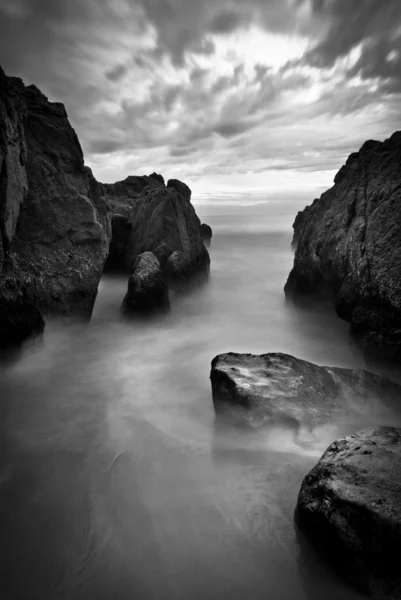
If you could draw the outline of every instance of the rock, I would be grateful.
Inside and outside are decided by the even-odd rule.
[[[18,286],[12,286],[10,279],[1,290],[0,299],[0,350],[23,342],[27,337],[38,335],[43,332],[45,325],[43,318],[33,302]]]
[[[207,274],[209,270],[210,259],[200,235],[200,222],[190,201],[173,187],[169,186],[164,188],[147,186],[142,191],[134,203],[131,214],[132,229],[126,255],[126,264],[129,269],[134,262],[138,255],[147,251],[154,253],[160,261],[161,268],[165,271],[168,280],[173,284],[187,279],[197,274]]]
[[[19,330],[37,329],[37,311],[44,313],[73,314],[88,318],[91,314],[108,249],[110,230],[108,204],[90,170],[85,166],[79,141],[69,122],[64,106],[59,103],[52,103],[33,85],[26,87],[20,79],[6,76],[0,69],[0,187],[3,192],[0,199],[0,221],[1,241],[0,264],[0,301],[4,307],[10,307],[10,294],[14,292],[17,305],[22,294],[27,311],[22,309]],[[2,315],[3,319],[14,321],[13,311]],[[26,314],[26,329],[22,325],[22,314]]]
[[[324,294],[333,299],[338,316],[350,321],[352,330],[368,350],[401,360],[401,232],[399,224],[401,220],[401,132],[397,132],[384,142],[370,141],[365,143],[359,151],[351,155],[335,177],[335,185],[297,216],[294,225],[294,240],[296,247],[294,265],[285,287],[286,295],[295,298],[307,294]]]
[[[216,356],[212,362],[211,376],[213,399],[216,415],[222,414],[233,418],[235,422],[256,427],[280,423],[291,427],[297,432],[305,428],[309,430],[339,418],[345,418],[350,407],[371,410],[373,406],[383,406],[383,403],[398,401],[401,397],[401,387],[386,377],[364,371],[320,366],[282,353],[272,353],[260,355],[228,353]]]
[[[170,179],[169,181],[168,179],[167,187],[175,189],[178,193],[182,195],[188,202],[191,200],[191,189],[184,183],[178,180],[174,179]]]
[[[118,214],[130,218],[131,213],[135,202],[145,188],[148,187],[164,188],[164,180],[162,176],[154,173],[148,176],[129,176],[124,180],[111,184],[102,184],[102,188],[103,192],[107,197],[113,214]]]
[[[200,234],[203,241],[210,242],[212,237],[212,230],[210,226],[204,223],[202,223],[200,227]]]
[[[365,430],[337,441],[330,445],[317,464],[303,480],[297,503],[296,520],[300,529],[316,543],[318,547],[344,576],[355,583],[366,593],[378,598],[401,598],[401,429],[393,427],[380,427],[373,430]]]
[[[164,186],[165,186],[165,182],[163,176],[160,174],[158,174],[154,172],[153,173],[149,175],[149,177],[157,181],[163,185]]]
[[[168,288],[160,267],[159,261],[153,253],[149,252],[144,252],[137,257],[132,274],[129,279],[128,286],[128,290],[123,302],[122,307],[123,311],[127,314],[150,312],[167,309],[169,304]]]

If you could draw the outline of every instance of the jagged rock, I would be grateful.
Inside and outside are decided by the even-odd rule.
[[[207,274],[209,270],[210,258],[201,238],[200,233],[199,220],[190,201],[173,187],[157,187],[146,186],[134,203],[131,214],[132,229],[126,255],[126,263],[128,268],[133,264],[137,256],[143,252],[148,251],[153,252],[157,257],[170,282],[175,282],[185,280],[196,274]]]
[[[351,154],[346,163],[335,176],[335,185],[297,216],[294,226],[294,240],[297,244],[293,268],[285,287],[286,295],[293,297],[308,294],[322,293],[334,298],[337,315],[351,322],[352,330],[368,349],[401,359],[401,167],[401,132],[397,132],[384,142],[370,141],[365,143],[359,152]]]
[[[202,223],[200,227],[200,234],[203,241],[210,242],[210,241],[212,237],[212,230],[210,226],[204,223]]]
[[[355,583],[365,592],[377,598],[400,599],[401,592],[401,429],[393,427],[381,427],[374,430],[365,430],[335,442],[331,444],[318,463],[304,479],[299,495],[296,512],[296,521],[301,530],[315,542],[320,550],[344,576]]]
[[[366,404],[370,411],[373,406],[383,406],[384,402],[400,401],[401,395],[401,387],[386,377],[377,375],[366,371],[321,366],[281,353],[272,353],[260,355],[228,353],[216,356],[212,362],[211,377],[213,400],[216,413],[231,417],[240,424],[247,424],[254,427],[280,423],[290,426],[297,432],[304,428],[310,430],[318,426],[346,416],[350,406],[363,408]]]
[[[129,176],[124,180],[111,184],[102,184],[102,188],[104,193],[107,197],[110,204],[111,210],[114,214],[118,214],[123,215],[129,218],[136,200],[147,186],[159,188],[164,188],[164,180],[162,176],[154,173],[148,176]]]
[[[180,194],[189,202],[191,199],[191,189],[184,183],[178,180],[174,179],[170,179],[169,181],[168,179],[167,187],[173,188]]]
[[[1,250],[0,299],[4,296],[4,290],[14,290],[16,303],[20,292],[29,300],[28,304],[43,313],[54,312],[89,317],[96,297],[98,284],[107,254],[110,231],[107,202],[103,197],[101,188],[84,163],[82,152],[78,139],[68,120],[64,106],[59,103],[52,103],[33,85],[26,87],[20,79],[6,76],[0,69],[0,187],[2,191],[0,211]]]
[[[144,252],[138,256],[134,265],[133,272],[129,279],[128,286],[128,290],[122,305],[122,310],[127,314],[132,314],[148,312],[152,312],[168,308],[169,304],[168,287],[161,270],[159,261],[153,253],[149,252]]]
[[[127,216],[119,214],[112,214],[112,233],[108,257],[105,268],[113,270],[123,269],[125,266],[125,257],[132,227],[130,219]]]
[[[157,181],[163,185],[164,186],[165,186],[165,182],[163,176],[160,174],[158,174],[154,172],[153,173],[149,175],[149,177]]]

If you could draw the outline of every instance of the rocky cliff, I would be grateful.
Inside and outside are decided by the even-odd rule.
[[[93,177],[89,168],[85,167],[82,151],[76,134],[69,122],[64,106],[59,103],[52,103],[34,86],[25,86],[20,79],[6,76],[0,69],[0,304],[3,308],[0,326],[0,334],[5,332],[4,322],[12,327],[12,318],[8,319],[6,306],[10,306],[15,302],[34,312],[72,314],[89,318],[96,297],[98,284],[107,254],[110,233],[107,201],[103,197],[101,187]]]
[[[336,175],[333,187],[298,214],[294,224],[294,243],[296,247],[294,265],[285,287],[286,294],[293,297],[313,293],[324,293],[333,298],[338,315],[351,322],[352,329],[370,349],[377,348],[397,358],[401,359],[401,132],[397,132],[384,142],[367,141],[358,152],[351,154],[345,164]]]

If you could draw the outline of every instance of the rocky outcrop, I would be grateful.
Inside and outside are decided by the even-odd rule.
[[[374,430],[365,430],[335,442],[326,451],[318,463],[304,479],[299,495],[296,513],[296,521],[301,530],[314,541],[341,573],[354,582],[365,592],[375,597],[397,599],[401,597],[401,464],[401,429],[392,427],[381,427]]]
[[[109,184],[102,184],[102,191],[107,196],[112,213],[122,215],[130,219],[133,206],[143,190],[147,187],[151,187],[164,188],[164,180],[162,176],[154,173],[148,176],[129,176],[124,180]]]
[[[125,314],[136,314],[148,312],[153,312],[167,309],[169,305],[168,287],[160,267],[159,260],[150,252],[144,252],[138,256],[134,265],[133,272],[129,279],[128,286],[128,290],[122,305],[122,309]]]
[[[292,297],[320,293],[327,294],[334,299],[336,310],[339,316],[351,322],[352,330],[367,347],[401,359],[401,170],[401,132],[395,132],[386,142],[370,141],[365,143],[359,151],[351,155],[335,177],[335,185],[298,215],[294,224],[294,240],[296,247],[294,265],[285,287],[286,294]]]
[[[213,400],[216,414],[227,416],[240,424],[247,424],[253,427],[276,424],[288,425],[297,432],[304,428],[310,429],[336,419],[345,418],[350,407],[362,407],[383,406],[384,402],[401,401],[401,387],[386,377],[364,371],[320,366],[282,353],[272,353],[260,355],[228,353],[219,355],[212,361],[211,377]]]
[[[89,318],[96,297],[98,284],[108,250],[109,233],[108,206],[101,189],[84,162],[81,148],[77,137],[69,122],[64,106],[59,103],[52,103],[33,85],[26,87],[20,79],[6,76],[0,69],[0,291],[0,301],[3,307],[9,306],[14,293],[16,305],[22,302],[32,312],[73,314]],[[10,323],[15,322],[12,313],[5,313],[1,316]],[[17,329],[21,330],[24,310],[21,310],[21,317]],[[30,327],[31,317],[27,317],[27,333]]]
[[[144,188],[133,204],[131,215],[132,228],[126,254],[126,266],[130,267],[134,262],[139,254],[147,251],[151,252],[159,259],[161,267],[170,283],[183,282],[195,275],[206,275],[209,270],[210,259],[200,235],[200,222],[185,190],[187,186],[178,181],[180,185],[163,187],[155,186],[148,186]],[[185,196],[178,189],[184,190]]]
[[[210,243],[212,236],[212,230],[210,226],[204,223],[202,223],[200,227],[200,233],[201,237],[204,242]]]

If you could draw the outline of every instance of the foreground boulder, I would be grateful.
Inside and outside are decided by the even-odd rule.
[[[301,530],[315,541],[319,548],[346,577],[354,582],[364,591],[377,598],[401,598],[401,429],[392,427],[381,427],[376,429],[362,431],[331,444],[318,463],[304,479],[299,495],[296,513],[296,521]]]
[[[238,423],[258,427],[265,425],[280,424],[291,426],[297,433],[303,428],[310,429],[346,416],[350,407],[367,407],[371,410],[372,406],[401,400],[401,387],[386,377],[364,371],[320,366],[285,354],[273,353],[259,355],[228,353],[216,356],[212,362],[211,379],[214,407],[217,414],[227,415]]]
[[[73,314],[88,318],[91,314],[108,249],[110,229],[107,203],[98,184],[84,163],[82,151],[77,137],[69,122],[64,106],[59,103],[52,103],[33,85],[26,87],[20,79],[6,76],[0,68],[0,177],[1,181],[0,214],[0,304],[3,308],[2,322],[15,322],[14,311],[8,312],[7,306],[12,307],[12,293],[18,306],[23,301],[25,309],[20,312],[18,330],[27,334],[37,329],[36,311],[43,313]]]
[[[128,286],[128,290],[122,305],[122,309],[125,314],[135,314],[148,313],[167,309],[169,305],[168,287],[162,273],[158,259],[150,252],[145,252],[137,257],[132,274],[129,279]]]
[[[399,225],[401,221],[401,132],[397,132],[384,142],[372,141],[366,142],[358,152],[351,154],[334,179],[335,185],[297,215],[294,225],[294,242],[296,246],[294,265],[285,287],[286,295],[293,297],[309,294],[323,293],[334,299],[336,310],[339,316],[351,322],[352,330],[368,350],[401,359],[401,235]]]

